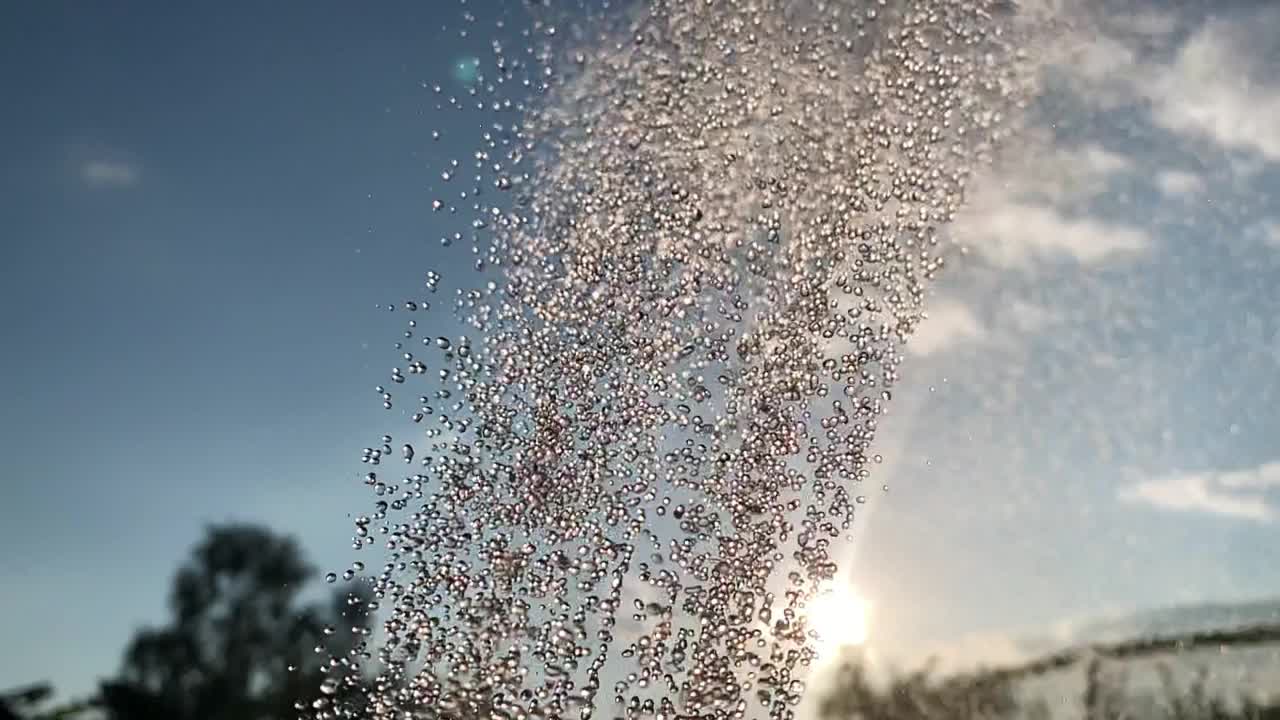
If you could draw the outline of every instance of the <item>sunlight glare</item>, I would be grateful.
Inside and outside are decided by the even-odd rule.
[[[809,627],[817,637],[817,647],[822,657],[828,658],[844,647],[863,645],[867,638],[867,604],[848,584],[837,583],[835,587],[826,590],[812,600],[808,609]]]

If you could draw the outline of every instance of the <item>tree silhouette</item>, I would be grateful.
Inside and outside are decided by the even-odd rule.
[[[18,689],[0,692],[0,720],[20,720],[19,710],[36,705],[48,698],[52,693],[52,688],[48,685],[42,683]]]
[[[991,720],[1019,717],[1037,718],[1047,716],[1047,709],[1037,705],[1024,705],[1016,695],[1008,681],[983,675],[961,675],[935,680],[931,664],[912,673],[891,678],[884,685],[873,682],[862,665],[856,661],[841,664],[832,690],[821,700],[820,716],[834,720],[922,720],[934,718]]]
[[[361,583],[335,593],[329,606],[298,606],[299,593],[314,574],[294,540],[251,525],[213,526],[174,578],[170,599],[171,619],[165,627],[141,629],[127,648],[120,677],[103,684],[99,704],[111,719],[122,720],[283,720],[299,716],[298,701],[310,702],[319,696],[326,666],[345,668],[353,653],[362,651],[371,606],[367,586]]]

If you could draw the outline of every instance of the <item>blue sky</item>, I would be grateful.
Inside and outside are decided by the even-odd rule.
[[[462,276],[467,248],[442,249],[438,240],[464,223],[429,208],[442,165],[469,152],[487,115],[472,109],[438,111],[459,60],[486,53],[494,9],[470,2],[478,30],[460,38],[462,5],[415,4],[237,3],[180,9],[165,3],[8,5],[1,10],[0,225],[4,239],[0,278],[3,486],[0,608],[7,644],[25,650],[0,656],[0,687],[49,678],[73,695],[116,669],[121,649],[136,626],[161,619],[170,575],[209,522],[252,519],[298,535],[319,565],[339,568],[347,558],[348,513],[368,507],[358,457],[389,425],[373,388],[387,379],[404,315],[374,308],[413,297],[428,269]],[[974,248],[939,285],[931,319],[917,338],[880,445],[888,460],[876,478],[853,560],[854,578],[873,606],[872,641],[919,645],[1155,605],[1280,594],[1280,480],[1266,468],[1280,457],[1277,446],[1280,308],[1280,130],[1247,119],[1280,103],[1249,27],[1260,24],[1248,6],[1216,19],[1135,15],[1089,46],[1088,63],[1065,53],[1055,114],[1039,118],[1014,159],[976,184],[975,209],[956,229]],[[451,334],[446,312],[418,318],[427,334]]]
[[[493,20],[472,38],[459,38],[461,5],[405,2],[369,8],[336,3],[207,5],[55,3],[9,5],[0,11],[0,76],[7,109],[0,120],[0,223],[4,239],[0,276],[3,479],[0,521],[7,530],[0,609],[8,645],[25,651],[0,655],[0,687],[51,678],[67,693],[89,690],[95,675],[115,672],[122,647],[137,624],[161,619],[170,575],[209,522],[252,519],[301,536],[314,561],[338,568],[348,557],[348,513],[368,504],[356,477],[360,450],[380,437],[386,418],[373,388],[387,379],[404,318],[374,307],[420,294],[427,269],[456,277],[467,261],[465,247],[441,248],[439,237],[458,228],[430,209],[431,187],[451,152],[474,145],[483,116],[472,109],[435,111],[436,104],[463,89],[448,86],[454,62],[486,51]],[[418,317],[424,330],[448,331],[447,310]],[[423,85],[446,83],[444,96]]]
[[[1010,637],[1140,608],[1280,596],[1280,448],[1275,441],[1280,423],[1280,202],[1280,131],[1256,120],[1263,108],[1280,107],[1280,85],[1273,83],[1275,39],[1262,31],[1280,19],[1273,8],[1236,3],[1212,14],[1156,12],[1111,15],[1085,37],[1062,40],[1047,75],[1049,91],[1031,113],[1023,138],[996,167],[978,179],[953,233],[970,248],[935,288],[929,319],[910,343],[904,381],[879,440],[890,461],[880,474],[891,490],[874,506],[854,551],[854,579],[881,612],[871,623],[872,645],[956,648],[997,662],[1017,654]]]

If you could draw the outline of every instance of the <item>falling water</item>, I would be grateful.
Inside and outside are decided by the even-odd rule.
[[[1013,5],[995,0],[655,0],[583,14],[536,9],[516,48],[495,40],[492,56],[466,61],[466,102],[493,114],[470,161],[445,167],[438,209],[472,214],[475,289],[458,291],[452,306],[468,331],[458,337],[427,335],[411,320],[382,403],[407,424],[363,453],[373,510],[357,519],[355,545],[378,560],[341,574],[370,582],[381,627],[349,656],[331,659],[323,698],[306,710],[315,717],[578,718],[793,717],[818,646],[805,606],[834,579],[857,510],[872,493],[876,422],[891,404],[904,344],[921,318],[926,290],[950,253],[944,230],[960,206],[967,177],[992,156],[1012,126],[1026,80],[1018,61],[1025,36]],[[441,274],[427,272],[426,293],[441,295]]]

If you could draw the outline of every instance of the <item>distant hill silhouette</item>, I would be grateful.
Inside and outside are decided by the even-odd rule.
[[[1191,632],[1280,623],[1280,597],[1237,603],[1212,603],[1178,606],[1134,612],[1117,618],[1095,621],[1081,627],[1073,636],[1076,642],[1109,642],[1140,636],[1159,636]]]
[[[1018,661],[990,664],[962,672],[936,672],[936,666],[927,663],[919,671],[887,677],[887,682],[871,682],[856,655],[850,655],[838,670],[833,686],[823,699],[820,711],[827,720],[910,720],[936,718],[999,720],[1018,718],[1108,720],[1135,718],[1191,720],[1280,720],[1280,652],[1280,599],[1239,603],[1218,603],[1145,611],[1084,625],[1070,638],[1059,638],[1055,647]]]

